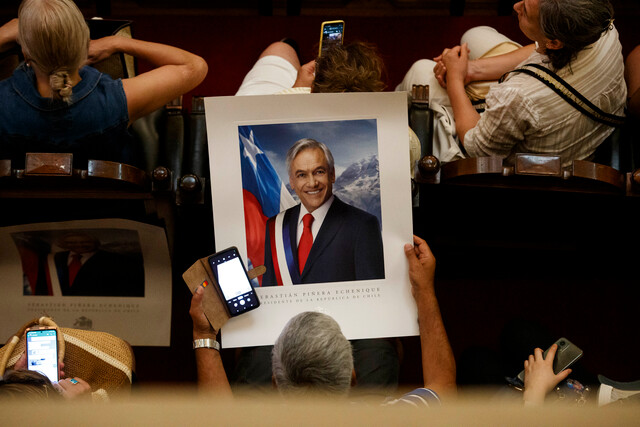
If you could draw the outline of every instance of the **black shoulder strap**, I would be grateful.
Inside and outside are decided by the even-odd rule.
[[[553,90],[560,96],[576,109],[590,118],[600,123],[611,126],[621,126],[625,121],[625,117],[604,112],[592,103],[566,82],[560,77],[552,71],[538,64],[529,63],[524,65],[520,68],[507,72],[499,79],[500,84],[509,73],[517,72],[526,74],[536,78]]]

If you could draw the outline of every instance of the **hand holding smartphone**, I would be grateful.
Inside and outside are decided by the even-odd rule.
[[[322,56],[322,53],[334,45],[343,43],[344,33],[344,21],[340,20],[333,21],[327,21],[323,22],[321,26],[320,43],[319,52],[319,56]]]
[[[239,253],[237,247],[231,247],[211,255],[208,259],[215,281],[216,288],[230,316],[236,316],[254,309],[258,308],[260,304],[258,297],[251,283],[246,270]]]
[[[27,368],[30,370],[38,371],[46,376],[54,383],[59,381],[58,350],[58,338],[56,329],[36,329],[27,331],[26,336]]]
[[[583,351],[578,347],[567,339],[563,337],[554,342],[558,346],[553,363],[553,370],[556,375],[569,367],[582,357]],[[523,370],[518,374],[517,378],[524,384],[524,379],[525,371]],[[543,354],[543,357],[546,358],[549,348],[547,348]]]

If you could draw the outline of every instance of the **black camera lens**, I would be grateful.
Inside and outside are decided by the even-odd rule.
[[[565,345],[565,341],[561,341],[557,344],[560,346],[564,346]]]

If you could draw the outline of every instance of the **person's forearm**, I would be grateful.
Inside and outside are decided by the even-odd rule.
[[[112,36],[112,41],[115,51],[125,53],[148,62],[154,67],[158,67],[166,65],[188,65],[198,63],[201,59],[200,57],[182,49],[167,45],[118,36]]]
[[[630,96],[628,103],[628,111],[629,115],[634,117],[636,118],[640,118],[640,88],[638,88],[635,92],[635,93]]]
[[[480,58],[470,62],[467,79],[472,82],[477,81],[497,80],[505,73],[513,69],[531,55],[535,49],[535,45],[531,44],[520,48],[514,51],[505,54],[487,58]]]
[[[446,393],[456,393],[456,369],[454,357],[442,319],[437,300],[433,291],[423,290],[415,298],[418,310],[418,317],[422,356],[423,377],[425,386],[435,386]]]
[[[232,397],[232,392],[222,361],[220,351],[208,348],[199,348],[195,350],[196,365],[197,369],[198,387],[201,391],[213,392],[223,396]],[[193,340],[210,338],[215,340],[217,335],[213,332],[208,334],[197,333],[194,329]]]
[[[0,27],[0,52],[4,52],[16,46],[17,42],[17,19],[13,19]]]
[[[457,134],[461,142],[464,142],[465,133],[477,125],[480,118],[480,116],[471,103],[466,93],[464,86],[464,82],[461,80],[457,80],[448,82],[447,91],[453,111]]]
[[[625,62],[625,66],[624,75],[626,84],[627,84],[628,95],[631,99],[635,93],[635,97],[639,96],[638,91],[640,91],[640,45],[631,51],[627,58]]]
[[[196,363],[198,375],[198,388],[203,391],[214,392],[217,394],[228,397],[232,397],[232,393],[221,358],[219,351],[207,348],[200,348],[195,350]]]
[[[525,388],[523,395],[523,400],[525,404],[534,405],[541,405],[544,403],[546,395],[547,394],[545,390],[540,388],[532,389]]]
[[[629,115],[640,118],[640,46],[637,46],[628,56],[625,63],[625,80],[627,85],[628,95],[628,109]]]

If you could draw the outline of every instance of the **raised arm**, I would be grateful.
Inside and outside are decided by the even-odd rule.
[[[228,397],[232,397],[232,392],[222,361],[221,356],[219,351],[211,348],[197,348],[195,352],[198,380],[198,386],[200,390],[218,393],[220,395]],[[215,340],[217,334],[205,316],[202,303],[203,299],[203,289],[200,285],[196,290],[193,295],[189,312],[193,323],[193,340],[210,338]]]
[[[628,114],[637,117],[635,118],[640,118],[640,46],[636,46],[632,52],[628,56],[625,63],[625,78],[628,90]]]
[[[201,57],[178,48],[166,45],[117,36],[111,36],[92,41],[90,46],[88,64],[95,63],[117,52],[125,53],[146,61],[156,68],[152,70],[122,81],[127,100],[128,110],[131,121],[150,113],[156,110],[172,100],[196,87],[206,76],[208,68],[206,62]]]
[[[0,52],[4,52],[8,50],[17,45],[18,31],[18,20],[19,19],[15,18],[3,25],[0,29]]]
[[[453,111],[456,129],[460,141],[464,142],[464,137],[467,131],[475,127],[479,120],[480,116],[471,103],[466,93],[465,86],[468,74],[468,53],[467,44],[449,49],[445,50],[442,56],[442,61],[446,69],[446,88]]]
[[[536,47],[533,43],[508,53],[496,56],[485,58],[480,58],[469,62],[468,73],[467,77],[469,82],[478,81],[497,80],[505,73],[513,69],[531,55]]]
[[[405,252],[409,265],[409,273],[412,289],[412,294],[417,304],[419,328],[421,344],[422,361],[424,385],[441,395],[456,393],[456,368],[453,354],[442,319],[434,288],[435,259],[426,242],[414,235],[414,245],[405,245]]]
[[[531,44],[508,53],[491,57],[477,59],[468,61],[464,83],[466,85],[473,82],[480,81],[492,81],[497,80],[505,73],[513,69],[531,55],[535,48],[535,45]],[[447,69],[443,61],[444,54],[452,49],[445,49],[444,53],[433,59],[437,63],[433,71],[438,82],[443,88],[447,88]]]

